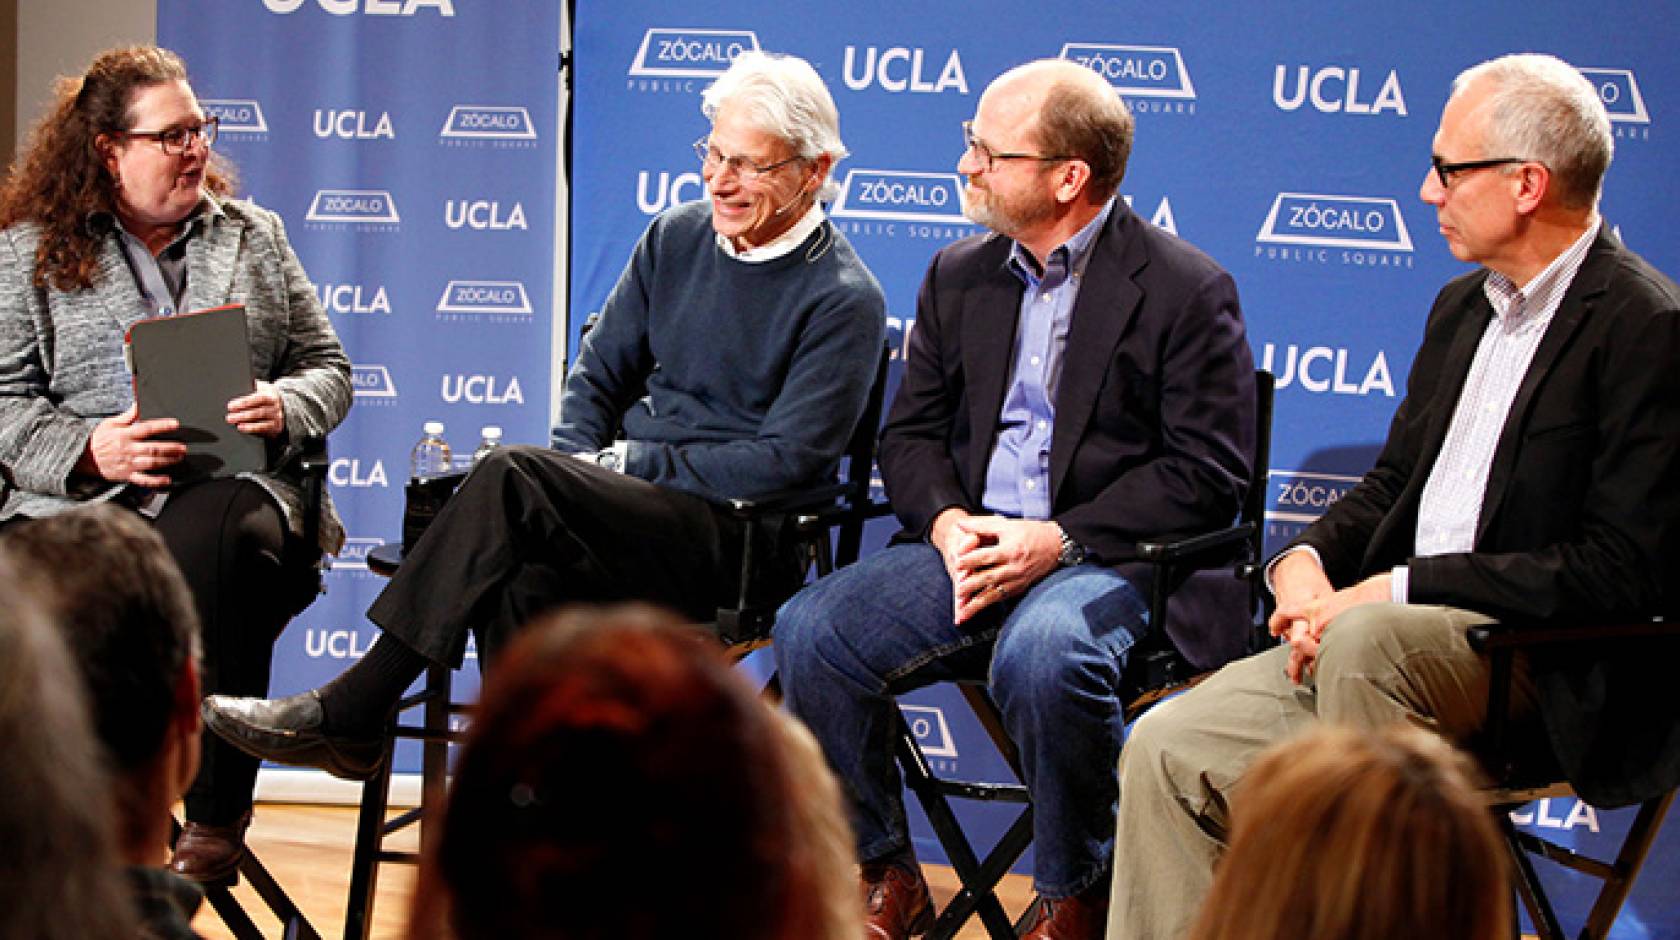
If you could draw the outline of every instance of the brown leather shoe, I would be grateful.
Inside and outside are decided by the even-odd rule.
[[[1041,898],[1040,919],[1023,935],[1022,940],[1102,940],[1105,932],[1109,902],[1109,879],[1104,877],[1080,894],[1072,897],[1056,899]]]
[[[925,933],[933,925],[934,913],[932,900],[927,884],[919,870],[892,863],[867,863],[862,866],[860,875],[864,896],[868,940],[900,940]]]
[[[190,821],[186,822],[175,845],[169,868],[179,876],[202,884],[231,885],[237,881],[238,867],[245,854],[244,837],[252,816],[248,812],[233,824],[225,826],[216,826]]]

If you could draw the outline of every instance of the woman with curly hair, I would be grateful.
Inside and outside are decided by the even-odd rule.
[[[128,47],[99,54],[84,75],[59,79],[54,100],[0,189],[0,458],[16,482],[0,508],[0,522],[54,514],[87,501],[110,500],[150,517],[190,582],[203,626],[206,691],[264,695],[273,640],[316,591],[315,560],[342,542],[342,529],[329,504],[322,512],[319,544],[302,544],[304,502],[299,477],[282,468],[289,444],[325,433],[341,421],[352,401],[348,361],[275,213],[233,198],[233,174],[212,151],[217,125],[199,106],[179,57],[156,47]],[[245,306],[255,390],[227,402],[227,422],[239,431],[268,440],[268,471],[174,486],[167,471],[186,455],[173,417],[138,418],[123,348],[126,329],[142,319],[233,304]],[[257,762],[207,735],[200,774],[186,798],[187,825],[171,864],[181,874],[207,883],[232,879],[242,855]]]

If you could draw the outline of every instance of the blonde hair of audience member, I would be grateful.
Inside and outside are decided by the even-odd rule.
[[[139,929],[114,848],[111,816],[98,749],[82,695],[83,686],[59,635],[48,623],[13,571],[0,565],[0,581],[7,599],[0,607],[0,740],[6,743],[0,767],[0,913],[0,940],[99,940],[135,937]]]
[[[849,832],[836,782],[809,732],[765,704],[702,634],[668,614],[641,605],[599,609],[576,608],[540,619],[516,638],[488,680],[456,770],[440,839],[426,853],[409,927],[409,937],[522,938],[643,940],[680,936],[775,940],[853,940],[863,934]]]
[[[1410,725],[1396,725],[1373,734],[1344,728],[1319,728],[1269,749],[1249,772],[1233,795],[1231,840],[1191,936],[1195,940],[1411,940],[1428,937],[1480,940],[1509,937],[1511,921],[1510,898],[1502,846],[1488,809],[1476,794],[1470,762],[1441,737]]]

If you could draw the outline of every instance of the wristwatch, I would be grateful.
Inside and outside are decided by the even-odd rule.
[[[597,465],[609,471],[618,472],[622,471],[622,455],[616,448],[608,447],[598,451],[595,456],[595,461]]]
[[[1060,551],[1058,557],[1059,566],[1066,567],[1081,564],[1086,558],[1087,554],[1085,549],[1064,530],[1060,530]]]

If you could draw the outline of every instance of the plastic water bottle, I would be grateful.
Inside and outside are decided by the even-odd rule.
[[[503,433],[502,427],[496,426],[484,426],[481,430],[481,440],[472,455],[472,462],[475,466],[485,458],[495,449],[500,446]]]
[[[445,475],[452,471],[451,447],[443,437],[444,427],[442,422],[430,421],[423,425],[424,434],[411,452],[411,471],[413,479],[424,480]]]

